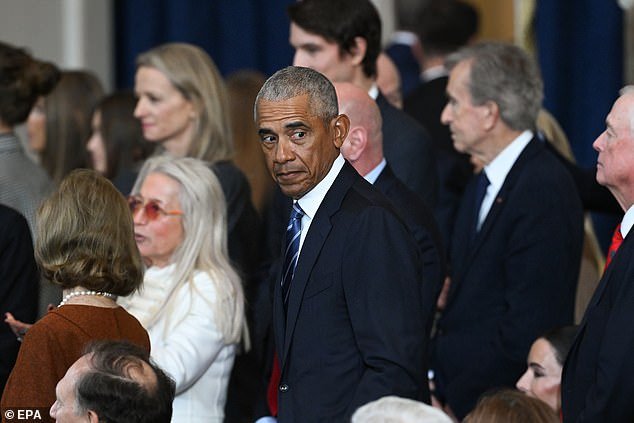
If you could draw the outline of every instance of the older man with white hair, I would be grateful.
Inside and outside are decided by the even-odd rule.
[[[632,323],[634,319],[634,245],[633,236],[628,236],[634,224],[634,86],[629,86],[621,90],[621,95],[614,104],[606,120],[606,130],[594,141],[593,146],[598,153],[596,178],[599,183],[608,188],[625,212],[623,219],[616,229],[608,254],[606,268],[592,299],[587,308],[576,338],[565,363],[562,378],[562,406],[564,422],[617,422],[634,421],[634,350],[634,332]]]

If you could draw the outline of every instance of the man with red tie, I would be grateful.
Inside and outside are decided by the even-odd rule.
[[[628,235],[634,223],[634,86],[628,86],[621,90],[621,95],[614,104],[606,120],[606,129],[592,144],[598,153],[596,181],[608,188],[625,212],[622,222],[617,228],[610,249],[605,272],[587,308],[577,336],[564,365],[562,380],[562,406],[564,422],[634,422],[634,294],[634,240]]]

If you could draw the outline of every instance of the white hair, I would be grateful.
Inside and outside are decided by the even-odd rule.
[[[207,273],[214,284],[217,292],[217,300],[211,305],[216,322],[226,344],[238,343],[242,333],[246,338],[246,330],[244,318],[244,296],[240,278],[230,263],[228,256],[226,203],[220,183],[215,175],[205,162],[192,158],[172,158],[168,156],[157,156],[147,160],[141,170],[132,190],[132,194],[138,194],[145,179],[150,173],[159,173],[169,177],[179,183],[179,201],[183,212],[182,221],[184,236],[183,240],[171,257],[171,262],[175,264],[174,276],[177,281],[169,295],[185,283],[195,290],[194,284],[188,283],[193,280],[195,270]],[[166,313],[174,305],[168,300]],[[161,312],[152,318],[155,320]]]
[[[421,402],[395,396],[387,396],[371,402],[357,409],[351,419],[351,423],[452,423],[452,421],[445,413],[438,409]]]
[[[627,85],[622,88],[621,88],[619,92],[620,96],[629,95],[634,95],[634,85]],[[634,108],[630,108],[629,114],[628,118],[630,126],[630,134],[634,136]]]

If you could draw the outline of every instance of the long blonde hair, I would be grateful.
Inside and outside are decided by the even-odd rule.
[[[132,194],[138,194],[145,179],[151,173],[158,173],[168,176],[180,185],[179,200],[183,212],[182,221],[184,236],[182,243],[173,254],[171,262],[176,266],[173,275],[176,281],[168,297],[180,287],[186,284],[195,289],[192,283],[196,270],[207,273],[215,286],[217,295],[215,303],[210,305],[213,310],[216,322],[226,344],[237,343],[245,328],[244,311],[244,296],[240,278],[230,263],[227,248],[227,223],[225,199],[218,179],[204,162],[193,158],[171,158],[167,156],[158,156],[147,160],[143,166],[132,190]],[[151,325],[163,311],[159,311],[147,325]],[[170,307],[168,298],[166,309]]]

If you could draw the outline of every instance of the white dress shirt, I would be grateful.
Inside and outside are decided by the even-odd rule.
[[[304,212],[301,222],[301,230],[299,252],[301,255],[301,250],[309,228],[316,213],[326,194],[334,182],[339,173],[344,166],[345,160],[341,154],[335,159],[335,160],[326,176],[312,189],[301,197],[297,202]]]
[[[620,231],[623,238],[625,238],[631,229],[634,225],[634,205],[632,205],[627,211],[624,216],[621,223]]]
[[[527,145],[533,138],[533,131],[527,130],[523,132],[495,157],[491,163],[484,167],[483,171],[485,172],[490,183],[488,187],[480,208],[477,228],[479,230],[494,202],[508,174],[519,156]]]

